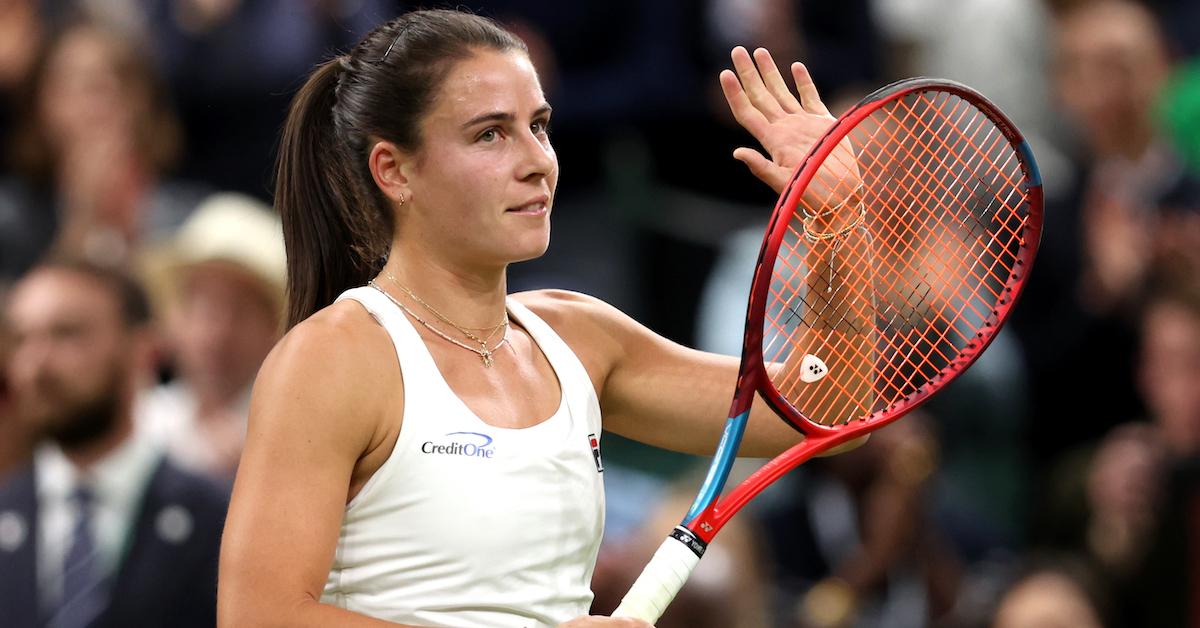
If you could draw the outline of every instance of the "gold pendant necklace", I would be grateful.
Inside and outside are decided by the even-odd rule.
[[[400,283],[390,272],[383,270],[384,275],[397,287],[444,323],[449,325],[457,330],[469,339],[479,344],[482,350],[488,350],[487,344],[499,330],[504,329],[506,333],[509,322],[507,310],[504,311],[503,320],[495,326],[480,328],[471,328],[460,325],[451,320],[417,295],[411,289]],[[487,336],[482,338],[472,332],[472,330],[479,331],[490,330]]]
[[[487,349],[486,341],[481,341],[476,337],[471,338],[481,344],[481,348],[476,348],[459,341],[438,329],[414,312],[371,279],[368,284],[380,292],[403,311],[413,318],[419,323],[437,335],[455,345],[468,350],[479,355],[484,366],[490,368],[494,362],[493,353],[507,342],[507,329],[508,323],[507,310],[505,314],[505,320],[496,328],[505,327],[505,332],[500,341],[493,348]],[[442,319],[460,331],[464,330],[447,320]],[[488,341],[494,335],[495,331],[487,337]],[[430,308],[435,314],[442,318],[440,314]]]

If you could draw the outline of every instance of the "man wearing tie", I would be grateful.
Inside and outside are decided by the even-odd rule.
[[[136,389],[146,383],[153,350],[146,299],[139,286],[123,274],[78,261],[62,260],[40,264],[13,286],[5,311],[15,339],[8,374],[15,414],[41,437],[32,462],[0,479],[0,623],[13,628],[98,628],[110,626],[213,626],[215,622],[215,587],[219,537],[228,497],[220,487],[176,469],[152,443],[134,430],[132,407]]]

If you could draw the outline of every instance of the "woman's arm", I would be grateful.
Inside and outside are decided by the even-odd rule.
[[[738,373],[739,360],[733,357],[706,353],[691,349],[665,339],[613,309],[602,324],[620,340],[624,349],[614,361],[601,397],[606,429],[641,442],[679,451],[705,455],[712,454],[724,429]],[[738,456],[765,457],[777,455],[800,440],[800,434],[776,416],[762,400],[756,395]]]
[[[697,351],[665,339],[608,304],[589,296],[565,291],[549,290],[517,294],[517,298],[549,323],[580,358],[594,383],[604,415],[604,429],[641,442],[686,453],[711,454],[721,436],[737,376],[739,362],[736,358]],[[799,441],[800,435],[777,417],[762,401],[756,399],[740,452],[744,456],[771,456]]]
[[[239,467],[221,549],[217,620],[222,627],[387,626],[395,625],[319,603],[332,561],[349,489],[362,479],[353,477],[357,462],[383,443],[388,425],[383,419],[397,417],[403,402],[399,372],[387,333],[353,303],[323,311],[291,331],[266,359],[255,384],[245,449]]]

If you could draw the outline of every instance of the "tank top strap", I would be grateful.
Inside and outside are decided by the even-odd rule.
[[[334,302],[349,299],[359,302],[368,312],[388,333],[394,345],[405,385],[406,398],[411,397],[410,393],[432,390],[435,383],[432,378],[440,376],[437,367],[419,334],[400,309],[395,306],[382,292],[370,286],[362,286],[345,291]]]
[[[554,370],[562,380],[560,384],[564,395],[571,393],[567,400],[574,415],[578,417],[586,417],[586,423],[590,433],[599,434],[601,427],[598,399],[592,380],[577,355],[547,323],[528,308],[512,298],[508,298],[506,304],[511,316],[525,328],[547,358]]]

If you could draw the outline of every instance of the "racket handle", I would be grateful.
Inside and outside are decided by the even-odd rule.
[[[656,622],[680,590],[700,560],[705,544],[694,536],[693,532],[678,526],[661,545],[615,611],[612,617],[632,617],[651,623]]]

